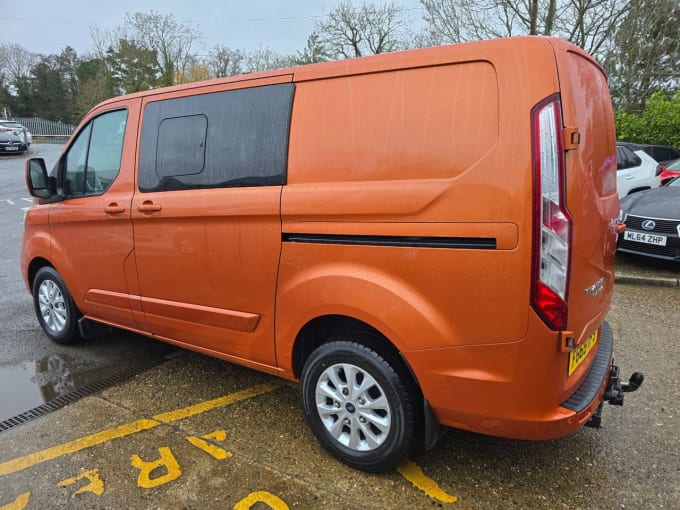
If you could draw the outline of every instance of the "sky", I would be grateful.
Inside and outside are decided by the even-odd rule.
[[[179,21],[192,23],[202,33],[203,39],[195,48],[194,53],[201,54],[218,44],[232,48],[249,51],[259,48],[272,47],[277,53],[290,54],[303,49],[318,19],[338,5],[341,0],[95,0],[0,0],[0,43],[17,43],[32,52],[43,54],[60,53],[68,44],[80,55],[89,53],[93,46],[90,28],[95,27],[108,31],[124,23],[125,13],[154,11],[174,14]],[[423,17],[419,0],[393,0],[406,10],[404,15],[416,23]],[[389,0],[375,0],[376,4],[385,3]],[[353,0],[354,4],[359,5],[361,0]]]

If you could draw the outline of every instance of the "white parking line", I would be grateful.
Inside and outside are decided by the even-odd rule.
[[[33,199],[31,198],[23,198],[23,197],[20,199],[26,202],[32,203],[33,201]]]
[[[15,205],[15,202],[14,201],[10,199],[6,199],[5,201],[9,204],[11,205]]]

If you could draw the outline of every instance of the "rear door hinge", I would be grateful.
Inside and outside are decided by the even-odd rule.
[[[581,137],[578,127],[565,127],[563,131],[563,145],[565,151],[576,150],[580,144]]]

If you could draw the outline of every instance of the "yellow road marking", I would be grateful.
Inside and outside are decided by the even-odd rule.
[[[87,492],[91,492],[98,496],[104,495],[105,490],[104,483],[99,474],[99,469],[94,469],[89,471],[85,472],[80,475],[60,481],[58,484],[61,487],[67,487],[76,483],[84,479],[88,480],[88,484],[82,487],[72,494],[73,499],[80,494]]]
[[[406,459],[396,468],[399,473],[416,487],[432,498],[444,503],[456,503],[457,497],[446,492],[433,480],[425,475],[420,467],[411,461]]]
[[[289,510],[289,506],[279,497],[267,491],[257,491],[250,494],[235,504],[233,508],[235,510],[250,510],[258,503],[263,503],[273,510]]]
[[[239,401],[251,398],[270,391],[276,388],[276,384],[269,383],[251,387],[241,391],[181,409],[156,415],[153,418],[159,421],[167,423],[177,421],[192,416],[220,407],[226,406]]]
[[[158,450],[160,456],[158,460],[144,461],[139,455],[135,454],[131,456],[131,462],[132,466],[140,470],[137,482],[139,488],[154,488],[173,481],[181,476],[181,469],[177,461],[170,448],[161,446]],[[160,468],[165,468],[165,474],[152,478],[152,473],[157,472]]]
[[[16,472],[41,463],[97,445],[119,438],[124,437],[159,426],[161,423],[153,420],[143,419],[130,423],[126,424],[81,438],[53,447],[12,460],[0,464],[0,476]]]
[[[201,438],[193,436],[188,436],[184,438],[193,445],[204,451],[213,457],[218,460],[223,460],[227,458],[232,457],[232,453],[216,445],[207,442],[206,440],[213,440],[221,442],[226,441],[226,431],[222,430],[218,430],[210,434],[205,435]]]
[[[5,462],[0,463],[0,476],[14,473],[41,463],[91,447],[157,427],[164,423],[169,423],[202,413],[216,408],[225,406],[266,393],[273,390],[278,386],[268,383],[259,385],[212,400],[174,411],[155,415],[153,420],[143,419],[106,430],[53,447]]]
[[[6,505],[0,506],[0,510],[22,510],[28,505],[30,498],[31,492],[27,492],[22,494],[14,501]]]

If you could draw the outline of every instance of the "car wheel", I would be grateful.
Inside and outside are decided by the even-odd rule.
[[[392,469],[408,455],[414,446],[416,423],[415,405],[417,396],[408,383],[382,355],[368,347],[351,341],[334,341],[322,345],[313,352],[305,363],[302,374],[302,397],[305,417],[311,429],[323,447],[337,459],[354,468],[369,472],[382,472]]]
[[[65,284],[57,271],[50,267],[43,267],[37,272],[33,284],[33,298],[35,311],[41,326],[49,338],[59,344],[70,344],[81,340],[78,328],[77,321],[81,314],[77,308]]]

